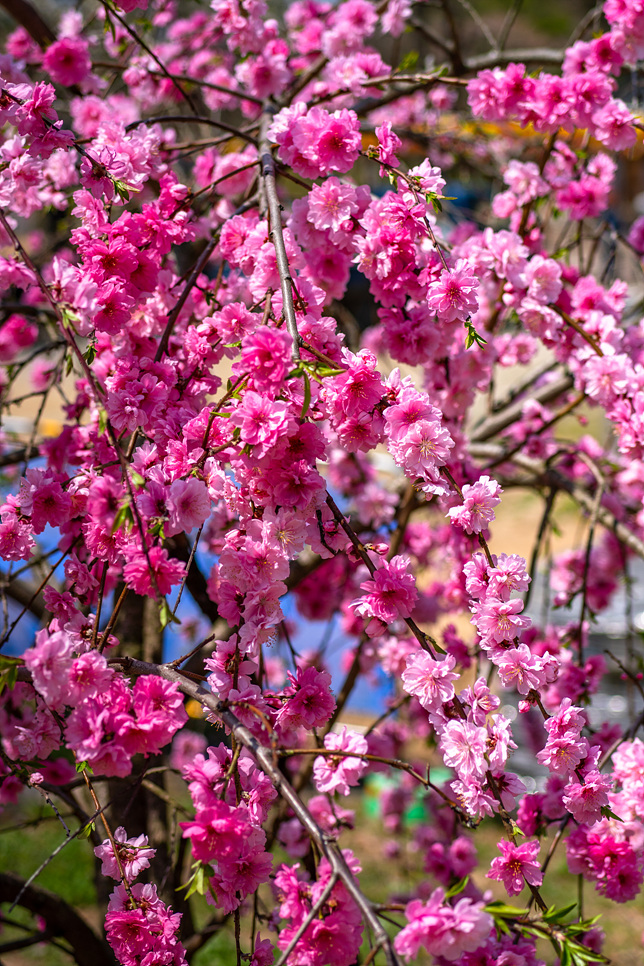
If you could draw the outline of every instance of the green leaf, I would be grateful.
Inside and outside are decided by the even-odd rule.
[[[90,367],[93,363],[96,356],[96,344],[93,340],[88,346],[84,355],[85,360]]]
[[[601,811],[602,815],[607,818],[611,818],[618,821],[623,823],[624,820],[620,817],[614,812],[612,810],[609,806],[602,806]]]
[[[524,917],[528,914],[526,909],[516,907],[506,904],[501,901],[492,901],[485,906],[485,910],[494,917],[509,918],[517,918]]]
[[[151,535],[162,541],[165,539],[164,524],[164,520],[161,518],[157,518],[149,527],[149,531]]]
[[[546,930],[537,926],[532,926],[518,925],[517,928],[521,935],[528,936],[534,936],[542,940],[547,934]]]
[[[111,535],[114,535],[118,530],[123,529],[129,530],[133,521],[133,516],[128,498],[128,502],[121,506],[116,515],[111,530]]]
[[[345,369],[341,369],[326,367],[319,367],[317,371],[318,376],[325,377],[330,377],[338,375],[342,375],[346,370]]]
[[[405,54],[401,60],[397,70],[400,73],[406,73],[412,70],[418,62],[419,57],[419,53],[417,49],[414,49]]]
[[[101,408],[99,412],[98,431],[100,435],[104,434],[106,430],[108,417],[105,409]]]
[[[140,474],[136,471],[130,469],[130,476],[131,480],[135,485],[140,487],[145,485],[145,478]]]
[[[543,920],[549,923],[554,922],[561,923],[566,916],[576,908],[577,904],[578,903],[574,902],[566,906],[559,908],[552,906],[543,914]]]
[[[6,686],[11,691],[15,686],[18,675],[18,670],[22,662],[20,658],[16,658],[0,655],[0,695]]]
[[[578,921],[567,925],[567,931],[572,934],[580,932],[587,932],[602,918],[602,914],[600,913],[588,919]]]
[[[181,621],[173,614],[165,598],[160,607],[160,619],[161,627],[164,628],[171,623],[180,625]]]
[[[563,943],[563,950],[567,951],[572,966],[584,966],[585,963],[610,962],[604,956],[573,940],[566,938]]]
[[[111,178],[115,192],[123,202],[128,202],[130,199],[130,192],[138,192],[139,189],[132,187],[125,182],[119,179]]]
[[[311,401],[311,383],[308,375],[305,370],[303,373],[304,387],[304,397],[301,415],[301,420],[306,417]]]
[[[61,323],[64,328],[73,329],[76,322],[80,321],[78,314],[66,305],[60,306],[60,313]]]
[[[96,826],[94,821],[87,823],[77,834],[78,839],[89,839],[92,833],[96,830]]]
[[[178,887],[176,891],[181,891],[186,890],[185,899],[188,899],[191,895],[196,894],[204,895],[208,889],[208,879],[212,874],[210,867],[196,862],[193,867],[195,870],[189,880],[184,884]]]
[[[469,880],[469,876],[465,876],[465,877],[461,879],[450,888],[445,895],[446,900],[451,898],[459,894],[463,891]]]
[[[78,774],[81,774],[85,772],[89,775],[93,773],[91,767],[87,761],[77,761],[75,765],[75,769]]]
[[[465,322],[466,334],[465,346],[467,350],[475,343],[481,347],[487,346],[487,341],[477,332],[471,322]]]

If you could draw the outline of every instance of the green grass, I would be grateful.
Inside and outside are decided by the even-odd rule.
[[[3,812],[0,830],[0,871],[13,873],[27,880],[49,858],[56,847],[66,840],[66,833],[61,823],[45,805],[41,806],[39,800],[30,802],[24,794],[18,806],[8,808]],[[95,909],[96,897],[93,881],[94,858],[91,844],[86,840],[71,841],[47,864],[32,885],[52,891],[78,910],[89,910],[92,921],[98,921]],[[43,943],[3,955],[2,961],[5,966],[67,966],[73,961],[65,951],[49,943]],[[35,919],[28,911],[18,906],[11,913],[7,904],[2,906],[2,915],[5,920],[0,935],[0,944],[25,938],[34,932]],[[39,821],[39,824],[20,828],[24,823]],[[78,824],[71,818],[70,828],[74,830]]]
[[[3,822],[0,828],[0,870],[13,872],[27,880],[36,870],[66,838],[65,830],[59,820],[51,815],[51,809],[32,807],[10,809],[3,814]],[[97,900],[93,882],[93,870],[94,860],[91,842],[77,839],[72,841],[43,869],[34,884],[56,893],[75,907],[93,906]],[[44,819],[39,825],[26,828],[15,828],[24,822],[40,818]],[[76,830],[77,822],[72,818],[70,829]]]

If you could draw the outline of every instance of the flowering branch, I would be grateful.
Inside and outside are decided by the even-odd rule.
[[[248,750],[264,773],[268,776],[278,792],[297,817],[321,853],[329,862],[333,871],[333,877],[338,877],[360,910],[366,922],[374,934],[376,945],[384,951],[387,963],[391,966],[398,966],[399,960],[395,953],[390,939],[381,924],[371,903],[361,892],[341,852],[333,840],[318,826],[301,800],[273,760],[272,752],[261,745],[226,704],[185,677],[181,672],[167,665],[152,665],[127,657],[117,659],[127,673],[145,675],[157,675],[176,685],[181,692],[198,701],[214,713],[231,732],[236,742]]]
[[[271,118],[267,112],[262,121],[259,150],[261,173],[267,200],[269,219],[269,232],[275,251],[283,303],[283,312],[289,334],[292,340],[292,356],[295,361],[300,359],[300,348],[293,296],[293,281],[291,276],[283,237],[281,207],[278,196],[275,173],[275,165],[266,133]]]

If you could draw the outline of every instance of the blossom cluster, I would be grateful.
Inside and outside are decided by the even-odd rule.
[[[0,429],[0,460],[7,471],[0,506],[3,613],[0,647],[10,643],[19,657],[0,657],[0,804],[12,808],[23,786],[75,805],[81,780],[105,820],[104,842],[88,820],[102,874],[117,881],[106,911],[105,934],[121,966],[181,966],[216,928],[187,913],[204,896],[218,928],[231,921],[239,962],[270,966],[278,950],[292,966],[351,966],[367,933],[391,960],[429,954],[437,964],[540,966],[535,935],[551,937],[562,962],[575,943],[602,961],[597,934],[580,922],[557,922],[549,910],[540,837],[557,829],[552,848],[564,840],[568,868],[616,903],[633,900],[644,882],[644,751],[635,708],[627,724],[598,720],[594,699],[610,668],[589,637],[592,622],[614,599],[634,555],[644,556],[644,326],[631,276],[642,268],[644,222],[625,230],[610,207],[622,160],[638,139],[638,122],[623,79],[644,53],[644,17],[639,0],[605,0],[605,31],[583,29],[555,68],[535,70],[495,48],[480,61],[453,41],[437,44],[445,68],[414,73],[386,59],[406,29],[432,39],[409,1],[294,0],[278,22],[263,0],[211,0],[209,11],[184,9],[172,0],[125,0],[100,6],[92,20],[67,9],[46,44],[28,21],[10,33],[0,60],[0,411],[11,416],[37,398],[37,419],[27,439],[9,418]],[[379,787],[385,857],[423,866],[390,901],[376,906],[362,894],[360,860],[345,843],[360,788]],[[479,862],[469,829],[491,817],[505,829],[486,884],[513,897],[529,888],[535,921],[498,908],[470,877]],[[550,557],[544,607],[528,607],[564,495],[587,516],[584,538]],[[496,535],[509,492],[529,488],[544,505],[529,566],[521,519],[512,534]],[[389,681],[392,699],[361,727],[344,720],[360,678]],[[490,184],[490,200],[468,214],[449,191],[466,170]],[[136,824],[154,791],[168,807],[166,849]],[[131,780],[133,817],[105,817],[115,780]],[[526,744],[542,776],[531,794],[511,755]],[[617,664],[641,700],[641,667],[632,648]],[[43,623],[28,642],[20,638],[29,610]],[[173,912],[168,885],[184,880],[187,894]],[[60,396],[60,425],[47,428],[41,418]],[[190,809],[173,798],[181,780]],[[254,923],[250,939],[239,936],[246,917]],[[391,941],[382,925],[400,918]]]

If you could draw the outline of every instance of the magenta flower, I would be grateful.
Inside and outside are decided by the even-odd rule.
[[[178,937],[181,914],[174,913],[157,897],[156,886],[149,884],[134,884],[128,893],[122,885],[117,886],[110,899],[105,924],[106,936],[119,962],[125,966],[136,966],[140,963],[165,963],[174,966],[186,966],[185,952]],[[136,905],[133,909],[130,894]]]
[[[386,165],[398,167],[399,161],[396,155],[396,151],[401,147],[402,143],[400,139],[392,130],[392,125],[390,121],[386,121],[377,128],[375,132],[378,139],[378,159],[382,165]],[[386,173],[386,169],[381,166],[380,171],[380,176],[383,177]]]
[[[526,883],[536,887],[541,885],[543,878],[540,864],[536,859],[540,849],[540,843],[534,839],[517,846],[510,842],[500,841],[498,847],[503,857],[497,857],[492,860],[490,871],[486,874],[488,878],[497,879],[503,883],[509,896],[517,895],[522,891]]]
[[[479,280],[472,274],[469,265],[462,259],[457,261],[455,268],[451,270],[443,270],[438,280],[429,285],[427,293],[427,302],[431,311],[437,314],[440,322],[466,321],[468,317],[477,311],[478,301],[476,294],[479,287]]]
[[[322,174],[327,174],[332,171],[344,172],[350,170],[357,159],[361,145],[361,138],[359,130],[359,122],[355,112],[343,109],[330,116],[318,136],[316,153]]]
[[[496,642],[498,644],[515,639],[520,631],[530,626],[530,622],[528,618],[518,616],[523,608],[523,601],[519,599],[504,601],[497,598],[488,597],[483,603],[473,619],[487,647]],[[529,651],[526,647],[526,659],[532,660],[532,656],[528,657]],[[512,677],[516,677],[518,672],[514,672]]]
[[[169,521],[164,531],[168,537],[184,531],[188,532],[204,523],[210,514],[211,500],[206,484],[202,480],[192,477],[187,480],[175,480],[170,486],[168,496]]]
[[[278,721],[285,727],[303,727],[308,730],[324,725],[330,718],[336,704],[330,689],[331,677],[329,673],[310,666],[305,668],[298,667],[296,677],[289,671],[290,686],[285,693],[289,696],[278,716]]]
[[[265,452],[277,441],[279,435],[285,432],[287,424],[287,408],[285,403],[272,401],[268,396],[264,396],[249,390],[244,395],[242,402],[231,418],[232,423],[240,427],[240,432],[242,440],[250,445],[259,446],[260,453]]]
[[[137,594],[144,596],[164,596],[170,592],[172,586],[180,584],[185,575],[185,565],[181,561],[169,559],[167,550],[158,546],[154,546],[149,549],[147,556],[143,551],[136,551],[123,569],[123,575],[125,580]]]
[[[463,502],[461,506],[451,508],[448,514],[453,523],[461,527],[468,533],[479,533],[486,529],[494,518],[494,507],[500,503],[501,487],[496,481],[487,476],[482,476],[476,483],[464,485],[462,489]]]
[[[367,740],[356,732],[349,731],[345,725],[341,733],[337,734],[332,732],[325,737],[324,744],[325,748],[332,751],[337,750],[352,753],[346,756],[320,756],[315,759],[313,771],[313,776],[316,787],[320,792],[332,793],[336,791],[343,795],[348,795],[350,791],[350,786],[356,786],[367,767],[367,763],[359,757],[368,752]]]
[[[47,49],[43,58],[43,67],[47,70],[54,81],[64,86],[71,86],[79,84],[88,76],[91,70],[91,61],[88,50],[88,43],[86,39],[78,37],[65,37],[52,43]]]
[[[406,670],[402,674],[403,686],[408,693],[417,697],[420,703],[428,711],[439,711],[443,703],[450,701],[454,694],[454,687],[452,682],[458,679],[459,675],[454,671],[455,659],[449,655],[440,661],[434,660],[427,652],[419,650],[408,658]]]
[[[370,636],[377,636],[384,631],[386,626],[400,617],[408,617],[412,611],[418,596],[414,577],[408,572],[409,560],[406,556],[397,556],[388,561],[381,561],[372,578],[361,583],[361,589],[367,592],[365,596],[352,601],[351,606],[357,615],[370,622],[367,629]]]
[[[444,901],[444,890],[439,888],[434,891],[427,902],[423,904],[420,900],[414,900],[407,905],[405,912],[408,923],[396,937],[394,944],[396,951],[407,960],[416,958],[421,947],[434,956],[438,956],[450,962],[454,962],[462,958],[464,953],[472,952],[486,943],[493,925],[492,917],[484,911],[484,903],[465,898],[459,899],[453,907]]]
[[[445,727],[440,738],[440,747],[446,765],[455,769],[462,780],[466,780],[470,777],[483,778],[487,769],[487,763],[485,759],[488,735],[487,729],[461,720],[450,720]]]
[[[593,825],[602,819],[601,809],[610,805],[608,794],[613,789],[613,779],[608,775],[602,775],[598,770],[593,770],[584,775],[583,784],[578,781],[576,776],[564,788],[563,802],[566,808],[578,823],[588,825]]]
[[[155,855],[155,849],[148,847],[148,839],[146,835],[141,835],[131,838],[127,838],[127,833],[124,827],[119,827],[112,833],[120,863],[120,869],[110,840],[106,839],[94,849],[94,854],[102,861],[101,874],[109,876],[120,882],[122,876],[121,869],[128,881],[134,880],[140,872],[149,867],[151,858]]]
[[[358,212],[357,192],[355,186],[342,184],[337,177],[329,177],[320,185],[314,185],[309,195],[307,219],[319,230],[331,229],[338,230]]]

